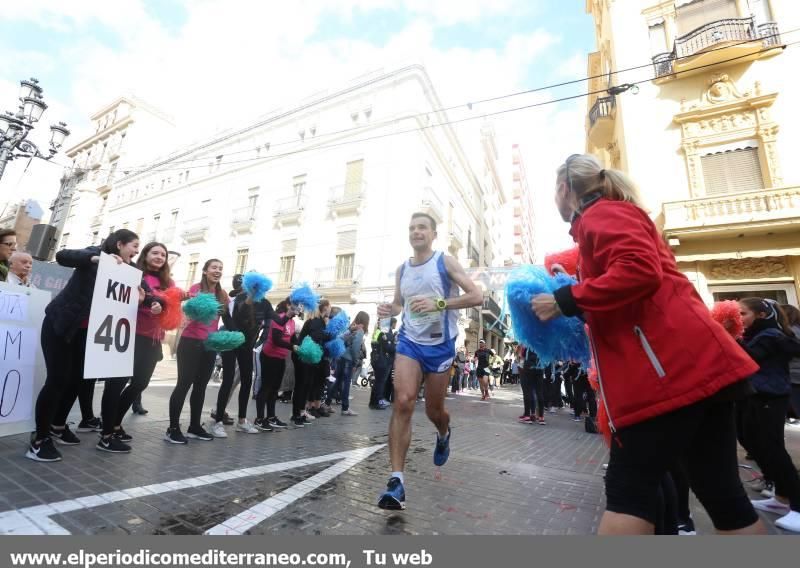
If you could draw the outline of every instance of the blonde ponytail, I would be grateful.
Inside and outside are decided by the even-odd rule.
[[[610,169],[604,169],[596,157],[589,154],[573,155],[557,169],[557,179],[559,183],[564,182],[570,186],[570,190],[579,198],[592,193],[598,193],[610,200],[629,202],[644,210],[645,208],[638,189],[633,181],[624,173],[618,170]]]

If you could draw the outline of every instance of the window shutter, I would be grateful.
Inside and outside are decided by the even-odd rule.
[[[677,15],[678,35],[682,36],[691,32],[701,27],[706,24],[725,19],[733,19],[738,18],[738,14],[735,0],[696,0],[677,7]]]
[[[752,191],[764,188],[761,167],[757,148],[747,147],[738,149],[715,153],[702,156],[701,161],[706,191],[706,195],[712,195]]]
[[[346,163],[345,195],[354,195],[358,194],[362,191],[364,159]]]
[[[282,256],[288,256],[296,254],[297,242],[296,238],[290,240],[284,240],[282,243]]]
[[[345,231],[337,233],[337,252],[338,254],[354,252],[356,247],[356,243],[357,231],[353,230],[351,231]]]

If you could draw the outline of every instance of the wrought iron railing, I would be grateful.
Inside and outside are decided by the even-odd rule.
[[[614,95],[609,95],[611,96],[600,97],[596,100],[589,113],[590,128],[594,126],[600,118],[609,118],[611,117],[616,105],[616,100]]]

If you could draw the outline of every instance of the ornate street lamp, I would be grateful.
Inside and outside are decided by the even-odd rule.
[[[48,154],[43,153],[33,142],[27,140],[27,136],[41,118],[48,106],[44,101],[42,95],[42,89],[35,78],[20,81],[19,104],[16,112],[10,111],[0,114],[0,180],[8,162],[19,157],[40,158],[48,161],[57,153],[70,133],[65,123],[61,122],[50,126],[51,133]]]

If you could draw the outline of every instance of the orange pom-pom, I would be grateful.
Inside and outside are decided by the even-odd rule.
[[[163,330],[167,331],[177,329],[181,324],[183,320],[183,313],[181,309],[181,304],[185,295],[184,291],[176,287],[171,287],[158,296],[165,302],[160,318],[160,325]]]
[[[711,309],[711,315],[714,320],[721,324],[730,335],[737,339],[743,336],[744,328],[741,315],[739,303],[733,300],[717,301]]]
[[[577,275],[578,251],[578,247],[567,250],[553,253],[548,253],[545,257],[545,266],[550,273],[552,273],[552,267],[555,263],[561,265],[568,274],[573,276]]]

